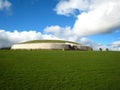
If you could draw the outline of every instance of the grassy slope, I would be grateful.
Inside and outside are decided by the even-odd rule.
[[[79,44],[79,43],[69,41],[59,40],[33,40],[31,41],[23,42],[24,44],[31,43],[44,43],[42,42],[47,43],[66,43],[67,42],[68,43]]]
[[[2,89],[7,90],[14,90],[12,89],[19,90],[29,90],[27,89],[38,90],[120,90],[120,52],[91,52],[67,51],[0,51],[0,90]]]

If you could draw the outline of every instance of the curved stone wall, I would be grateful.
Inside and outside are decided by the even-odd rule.
[[[45,50],[45,49],[48,50],[88,50],[86,51],[91,50],[91,47],[80,45],[76,44],[72,44],[68,43],[70,44],[60,43],[30,43],[28,44],[16,44],[11,47],[11,49],[15,50],[19,49],[20,50],[33,50],[31,49],[36,50],[42,49]]]
[[[32,49],[59,49],[57,50],[62,49],[69,49],[68,45],[67,45],[63,43],[31,43],[27,44],[17,44],[12,46],[11,49],[29,49],[27,50]]]

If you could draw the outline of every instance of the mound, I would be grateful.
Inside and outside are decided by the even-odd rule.
[[[67,43],[76,44],[80,44],[76,42],[67,41],[61,40],[31,40],[33,41],[29,41],[21,43],[22,44],[35,43]]]
[[[36,50],[90,50],[91,48],[87,46],[85,46],[81,44],[75,42],[60,40],[32,40],[34,41],[29,41],[18,44],[17,44],[14,45],[10,48],[15,50],[17,49],[21,49],[20,50],[24,49],[25,50],[33,50],[31,49]]]

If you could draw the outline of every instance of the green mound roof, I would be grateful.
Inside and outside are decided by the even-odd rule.
[[[66,43],[79,44],[79,43],[69,41],[59,40],[31,40],[33,41],[29,41],[21,43],[22,44],[35,43]]]

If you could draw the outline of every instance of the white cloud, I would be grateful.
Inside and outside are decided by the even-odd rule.
[[[118,2],[111,2],[107,1],[109,2],[103,3],[100,5],[96,6],[96,8],[91,11],[90,11],[87,13],[85,12],[79,15],[78,16],[78,17],[74,25],[74,28],[73,29],[76,34],[83,36],[95,34],[104,33],[109,32],[115,29],[116,28],[120,27],[119,22],[120,24],[120,11],[119,13],[120,5],[120,1]]]
[[[95,50],[99,50],[99,48],[102,48],[104,50],[108,47],[100,43],[97,43],[87,38],[83,37],[79,39],[78,42],[84,45],[90,46],[91,47]]]
[[[114,41],[112,44],[113,47],[120,47],[120,41]]]
[[[49,28],[49,26],[45,28],[44,31],[46,33],[51,33],[55,35],[58,35],[60,33],[61,27],[59,26],[50,26]]]
[[[53,35],[45,34],[41,34],[40,32],[32,31],[34,30],[26,31],[19,32],[16,30],[12,32],[3,30],[0,30],[0,48],[7,47],[9,47],[14,44],[23,42],[31,40],[44,39],[59,39]]]
[[[64,39],[69,40],[76,41],[77,38],[76,37],[73,33],[70,27],[66,26],[68,27],[61,27],[57,25],[55,26],[49,26],[44,29],[44,33],[54,35],[54,36],[59,38],[60,39]]]
[[[77,10],[79,11],[79,14],[75,16],[77,16],[77,20],[76,20],[74,25],[72,29],[72,31],[75,35],[80,36],[85,36],[90,35],[103,33],[107,33],[112,31],[115,30],[115,29],[120,27],[120,11],[119,13],[120,7],[120,0],[61,0],[57,5],[55,9],[57,13],[57,14],[69,16],[69,15],[74,14],[74,11]]]
[[[86,11],[88,9],[90,0],[61,0],[56,6],[55,10],[57,13],[57,14],[69,16],[69,14],[74,14],[75,10],[77,9],[81,11]]]
[[[120,40],[116,41],[115,41],[111,43],[111,49],[116,51],[120,51]]]
[[[12,4],[10,4],[12,3],[7,0],[0,0],[0,10],[5,10],[3,9],[9,10]]]

